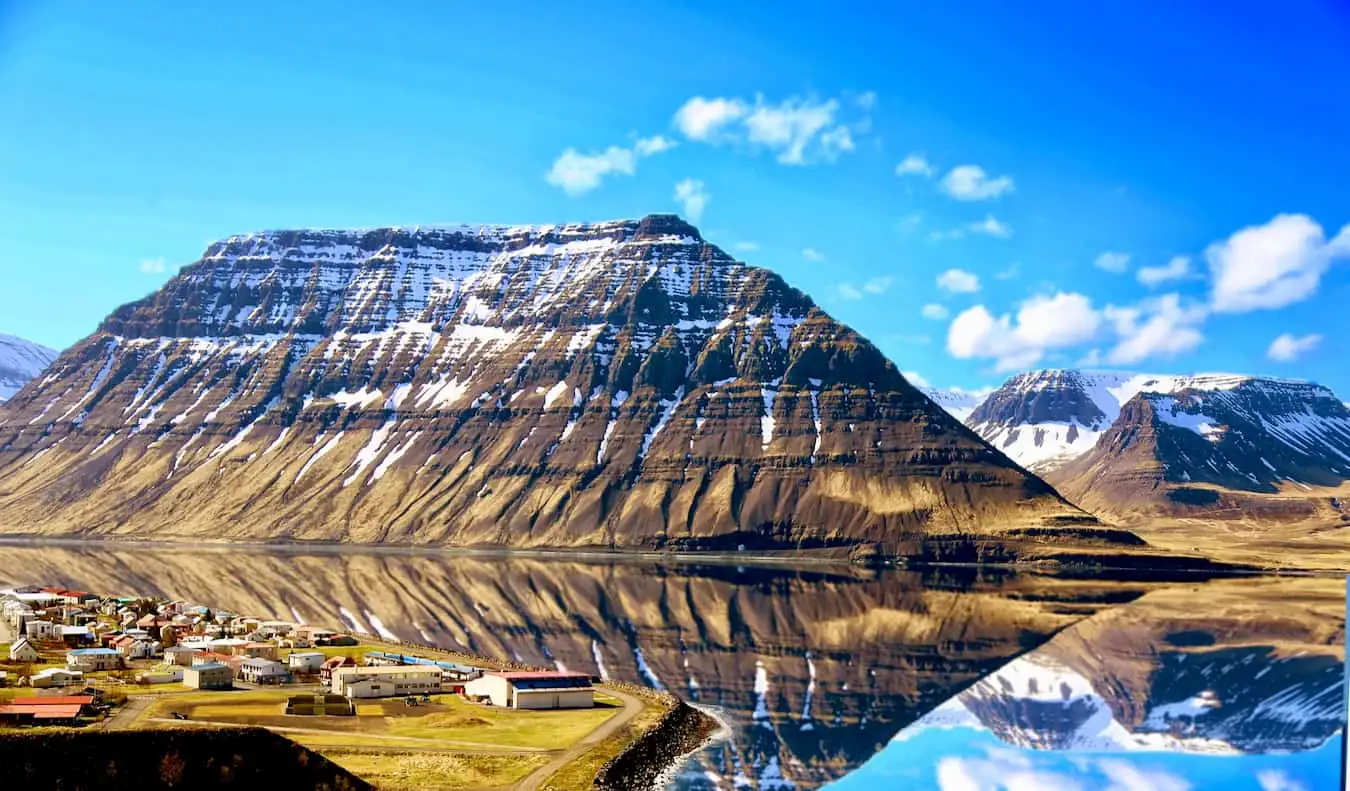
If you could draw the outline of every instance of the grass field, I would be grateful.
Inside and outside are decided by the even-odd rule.
[[[508,788],[513,786],[548,760],[544,755],[481,755],[446,753],[373,752],[334,749],[323,751],[326,757],[380,788],[395,791],[420,791],[424,789],[440,789],[444,791],[458,791],[462,789]]]

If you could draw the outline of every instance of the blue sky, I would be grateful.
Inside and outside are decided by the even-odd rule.
[[[1019,367],[1080,364],[1160,372],[1223,370],[1316,379],[1350,398],[1343,338],[1350,321],[1350,215],[1350,8],[1338,0],[1236,3],[1223,15],[1205,14],[1203,4],[1046,2],[1037,15],[1001,2],[877,3],[866,14],[806,3],[487,4],[415,3],[363,14],[316,2],[204,4],[18,1],[0,7],[0,236],[4,241],[0,328],[59,348],[76,341],[117,305],[150,292],[222,235],[269,228],[469,222],[532,223],[610,219],[670,210],[693,216],[707,238],[747,261],[773,268],[933,385],[991,386]]]

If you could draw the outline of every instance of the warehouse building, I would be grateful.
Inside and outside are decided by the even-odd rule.
[[[183,670],[183,682],[186,687],[197,689],[231,689],[233,681],[233,671],[228,665],[216,663],[194,665]]]
[[[331,683],[333,693],[352,698],[367,698],[433,694],[441,692],[441,670],[433,666],[375,666],[371,667],[339,667],[331,670]]]
[[[543,672],[490,672],[465,683],[465,695],[472,699],[487,699],[495,706],[532,709],[591,708],[594,704],[594,690],[590,676],[581,674],[547,671]]]

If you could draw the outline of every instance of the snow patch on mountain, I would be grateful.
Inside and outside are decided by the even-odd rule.
[[[35,378],[55,360],[58,355],[56,351],[12,335],[0,333],[0,402],[6,401],[19,391],[27,382]]]

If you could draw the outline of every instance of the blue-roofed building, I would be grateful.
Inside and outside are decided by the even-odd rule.
[[[72,670],[78,670],[83,672],[115,670],[123,668],[123,656],[117,650],[109,648],[85,648],[67,651],[67,667]]]

